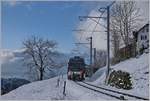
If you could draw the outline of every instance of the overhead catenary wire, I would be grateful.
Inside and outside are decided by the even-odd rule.
[[[94,32],[94,31],[96,28],[100,20],[100,18],[107,18],[107,69],[108,67],[107,72],[106,79],[106,83],[107,85],[108,76],[109,76],[110,62],[110,35],[109,30],[110,32],[109,28],[110,30],[109,26],[111,25],[109,25],[110,13],[110,7],[116,2],[114,1],[109,5],[104,8],[101,8],[98,10],[103,13],[100,14],[100,16],[79,16],[80,19],[81,17],[84,18],[91,18],[89,19],[94,18],[98,18],[98,21],[95,26],[91,34],[92,37],[92,35]],[[106,10],[107,12],[107,17],[102,17],[105,12]],[[103,11],[101,10],[103,9]]]

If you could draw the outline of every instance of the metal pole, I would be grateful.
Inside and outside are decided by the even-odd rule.
[[[63,93],[64,96],[66,96],[65,89],[66,91],[66,81],[64,81]]]
[[[110,65],[110,53],[109,55],[110,47],[110,41],[109,37],[110,39],[109,26],[109,6],[107,6],[107,70],[106,81],[107,83],[109,73]]]
[[[92,37],[90,37],[90,65],[92,65]]]
[[[94,48],[94,65],[96,62],[96,48]]]

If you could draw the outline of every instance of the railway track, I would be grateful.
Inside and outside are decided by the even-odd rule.
[[[147,98],[141,97],[129,94],[117,91],[102,87],[93,85],[85,82],[76,82],[76,84],[77,84],[88,89],[101,93],[108,96],[113,97],[120,100],[128,100],[130,98],[131,100],[131,98],[135,100],[150,100]]]
[[[85,82],[82,83],[84,83],[91,86],[102,89],[108,91],[113,92],[119,94],[120,94],[131,97],[143,100],[150,100],[147,98],[141,97],[134,95],[129,94],[117,91],[106,88],[98,86],[93,85]]]
[[[117,96],[107,93],[104,92],[96,89],[94,89],[90,87],[89,87],[77,82],[74,82],[77,84],[83,87],[94,91],[108,96],[121,100],[123,100],[121,97]],[[125,98],[124,100],[126,100]]]

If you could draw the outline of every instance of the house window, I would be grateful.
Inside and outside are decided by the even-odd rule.
[[[149,27],[147,27],[146,30],[146,32],[149,32]]]
[[[145,35],[141,35],[141,40],[146,40],[147,38],[147,36]]]
[[[141,35],[141,40],[147,40],[147,36],[145,35]]]
[[[146,41],[147,37],[145,34],[145,39]]]

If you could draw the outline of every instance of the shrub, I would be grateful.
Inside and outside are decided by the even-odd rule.
[[[115,71],[111,72],[111,73],[108,80],[108,84],[117,88],[122,89],[120,88],[124,89],[128,89],[126,90],[132,89],[132,83],[130,75],[128,72],[124,72],[120,70],[118,71],[113,70]]]

